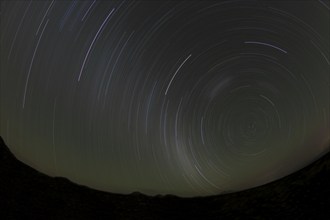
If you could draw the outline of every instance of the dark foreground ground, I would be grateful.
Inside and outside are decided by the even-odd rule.
[[[9,150],[0,137],[0,219],[125,219],[280,219],[311,219],[315,220],[322,219],[330,219],[330,154],[328,153],[309,166],[293,174],[272,183],[252,189],[236,193],[202,198],[181,198],[169,195],[152,197],[137,193],[126,195],[106,193],[75,184],[64,178],[52,178],[37,171],[17,160]]]

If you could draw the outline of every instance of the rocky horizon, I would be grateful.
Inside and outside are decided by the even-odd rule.
[[[329,208],[330,202],[329,177],[330,163],[330,153],[328,152],[316,161],[302,169],[281,179],[265,185],[239,192],[205,197],[183,198],[172,195],[165,195],[149,196],[136,192],[126,195],[103,192],[73,183],[66,178],[58,177],[50,177],[35,170],[16,159],[1,138],[0,154],[1,160],[0,173],[2,177],[0,181],[1,215],[5,219],[20,219],[25,218],[42,219],[46,218],[57,219],[93,219],[97,218],[132,219],[182,219],[191,218],[218,219],[327,219],[330,215]]]

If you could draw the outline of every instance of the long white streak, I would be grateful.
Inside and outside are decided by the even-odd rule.
[[[171,85],[172,82],[178,72],[184,64],[191,56],[193,54],[190,54],[181,64],[176,71],[172,77],[169,83],[165,92],[165,95],[167,95],[168,90]]]
[[[202,142],[205,146],[203,131],[203,123],[204,119],[202,116],[201,121],[201,126],[200,131],[201,129],[201,136]]]
[[[182,97],[177,110],[175,120],[175,125],[174,129],[175,133],[175,139],[176,147],[179,148],[180,146],[179,147],[178,132],[178,123],[180,110],[183,98],[184,97]]]
[[[54,0],[53,0],[46,11],[41,21],[35,34],[36,35],[37,35],[40,29],[41,25],[43,22],[45,18],[48,13],[48,12],[52,6],[54,2]]]
[[[113,57],[114,57],[115,53],[120,45],[120,44],[122,40],[125,35],[125,33],[124,33],[119,40],[117,44],[113,50],[114,51],[111,55],[107,62],[104,72],[102,80],[102,84],[103,86],[103,82],[106,74],[105,74],[108,70],[112,61]],[[107,93],[107,89],[105,89],[104,93],[105,97]],[[98,100],[99,99],[101,91],[101,88],[98,96]],[[108,80],[108,82],[111,78],[111,74]],[[108,83],[107,81],[106,88],[107,88]]]
[[[247,41],[243,43],[252,44],[258,44],[268,46],[273,48],[279,50],[284,53],[286,53],[288,52],[280,48],[270,44],[261,42],[251,41]]]
[[[82,22],[86,16],[87,15],[94,4],[95,2],[95,0],[94,0],[86,12],[81,20]]]
[[[109,86],[113,73],[114,69],[115,69],[120,58],[122,53],[124,50],[126,46],[126,45],[130,39],[131,37],[134,33],[134,31],[133,31],[124,44],[121,49],[111,70],[111,72],[108,80],[107,83],[105,91],[105,94],[107,94]]]
[[[46,24],[45,24],[41,33],[37,42],[37,44],[34,51],[31,61],[29,68],[27,77],[25,85],[23,101],[23,110],[25,106],[26,93],[29,80],[30,75],[34,60],[35,55],[39,45],[41,39],[43,35],[45,29],[48,23],[49,19],[47,19]]]
[[[91,49],[93,46],[95,42],[95,41],[100,33],[104,26],[107,22],[110,16],[113,12],[115,9],[115,8],[111,10],[111,11],[103,22],[99,29],[94,37],[94,38],[86,54],[81,68],[80,71],[78,79],[78,83],[80,81],[81,75],[85,65],[87,59],[91,50]]]
[[[10,50],[8,54],[8,59],[9,61],[12,51],[12,50],[16,40],[18,32],[19,31],[22,24],[25,19],[26,14],[30,6],[32,1],[31,0],[25,11],[21,20],[14,36],[14,38],[11,45]]]

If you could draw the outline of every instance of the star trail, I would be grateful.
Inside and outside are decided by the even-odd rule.
[[[329,114],[330,90],[330,34],[329,1],[243,1],[237,0],[215,1],[1,1],[1,55],[0,134],[18,158],[29,165],[49,175],[66,177],[75,182],[108,192],[127,193],[138,191],[149,195],[162,194],[173,194],[187,197],[212,195],[237,191],[268,183],[291,173],[305,166],[329,150],[330,136],[330,119]]]

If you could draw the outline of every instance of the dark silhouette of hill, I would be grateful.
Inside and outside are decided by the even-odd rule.
[[[182,198],[170,195],[153,197],[144,195],[137,192],[127,195],[115,194],[99,191],[75,184],[64,178],[53,178],[38,172],[16,159],[0,137],[0,219],[192,219],[314,219],[330,219],[330,153],[326,154],[310,165],[295,173],[279,180],[262,186],[240,192],[208,197]]]

